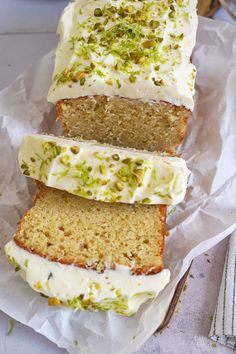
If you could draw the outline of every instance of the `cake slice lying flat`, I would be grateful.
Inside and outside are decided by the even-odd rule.
[[[5,250],[9,259],[20,273],[33,289],[48,296],[50,305],[65,305],[75,309],[110,310],[120,314],[130,315],[137,311],[140,305],[149,298],[155,298],[169,281],[169,271],[164,269],[163,263],[165,206],[133,205],[100,203],[75,196],[71,194],[41,185],[34,206],[25,215],[21,221],[13,240],[7,244]]]
[[[68,136],[80,136],[84,139],[126,147],[130,147],[152,151],[165,151],[172,153],[184,138],[188,118],[193,108],[194,85],[196,70],[190,59],[195,42],[197,25],[196,0],[153,1],[149,0],[125,1],[107,0],[77,0],[66,7],[61,18],[58,28],[60,39],[57,51],[52,85],[48,95],[48,100],[56,104],[58,117]]]
[[[42,182],[48,186],[60,189],[85,198],[106,202],[138,203],[145,204],[158,204],[173,205],[181,202],[184,198],[186,191],[189,172],[183,159],[177,157],[159,156],[153,153],[135,150],[118,148],[106,145],[101,145],[95,142],[88,142],[62,138],[45,135],[27,135],[23,139],[19,155],[19,161],[21,169],[24,174]]]

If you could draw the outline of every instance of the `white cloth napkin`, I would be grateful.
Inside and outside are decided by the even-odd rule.
[[[210,338],[215,341],[231,348],[236,349],[236,229],[230,237],[229,246],[226,255],[226,259],[222,279],[218,301],[218,302],[213,319],[210,334]]]

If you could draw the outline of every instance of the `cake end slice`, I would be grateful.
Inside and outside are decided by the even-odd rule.
[[[21,274],[33,289],[49,296],[49,304],[62,304],[77,309],[110,310],[125,315],[130,315],[137,311],[140,305],[149,298],[155,298],[169,280],[169,271],[163,268],[165,207],[161,206],[113,204],[107,204],[83,199],[61,191],[46,187],[40,186],[34,205],[25,215],[21,221],[13,240],[6,247],[6,253],[11,262],[20,269]]]

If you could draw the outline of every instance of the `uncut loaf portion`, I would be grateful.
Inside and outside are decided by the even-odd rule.
[[[40,181],[47,186],[57,188],[85,198],[106,202],[113,202],[151,204],[157,204],[174,205],[181,202],[184,198],[186,191],[189,171],[184,160],[177,157],[162,156],[149,152],[115,147],[108,145],[102,145],[95,142],[89,142],[46,135],[27,135],[23,137],[19,155],[19,163],[22,171],[25,175]]]
[[[186,131],[188,118],[193,108],[194,85],[196,70],[190,59],[195,42],[197,25],[196,0],[177,0],[165,1],[139,0],[135,1],[121,0],[80,0],[69,4],[63,12],[58,28],[60,40],[57,50],[52,85],[48,94],[48,100],[56,104],[58,118],[68,136],[79,136],[86,140],[95,140],[113,145],[174,154],[176,149],[182,142]]]
[[[34,206],[25,214],[13,239],[5,247],[7,257],[33,289],[48,296],[49,305],[65,305],[74,309],[111,310],[116,313],[130,315],[137,311],[140,305],[149,298],[155,298],[168,282],[170,274],[168,270],[163,269],[164,231],[166,207],[162,206],[155,207],[146,205],[130,205],[114,203],[100,203],[75,196],[66,192],[46,187],[40,184]]]

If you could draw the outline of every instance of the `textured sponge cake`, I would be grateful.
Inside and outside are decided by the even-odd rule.
[[[77,197],[65,192],[41,186],[34,205],[25,215],[13,240],[6,247],[6,252],[10,260],[21,272],[26,281],[37,291],[41,292],[50,297],[49,304],[56,304],[62,303],[70,306],[74,309],[84,308],[112,310],[118,313],[129,315],[136,311],[142,302],[155,296],[165,286],[169,279],[169,271],[163,269],[164,231],[165,215],[166,207],[160,206],[113,204],[106,204]],[[58,283],[64,282],[67,273],[71,280],[65,284],[67,290],[58,288]],[[124,307],[119,307],[121,298]],[[122,287],[122,281],[128,283]],[[89,294],[92,286],[94,291]],[[114,305],[114,301],[118,301],[118,304]]]
[[[195,42],[197,23],[196,0],[183,1],[119,0],[102,0],[94,1],[80,0],[69,4],[64,11],[58,29],[60,41],[56,55],[53,82],[48,95],[48,100],[56,104],[58,117],[68,136],[79,136],[86,140],[93,139],[103,143],[152,151],[166,151],[173,154],[176,147],[182,142],[186,130],[188,117],[193,107],[194,82],[196,70],[190,59]]]
[[[190,111],[183,106],[179,107],[173,105],[165,102],[153,103],[142,102],[141,100],[128,99],[119,97],[96,96],[92,97],[87,96],[74,99],[63,99],[58,101],[56,105],[57,112],[57,116],[62,125],[66,135],[70,137],[75,137],[79,136],[87,140],[93,140],[95,139],[101,143],[107,143],[127,148],[128,147],[147,150],[149,151],[166,152],[170,154],[174,154],[177,147],[182,143],[185,136]]]
[[[131,268],[132,273],[139,274],[150,274],[160,272],[163,268],[164,228],[166,206],[129,205],[110,203],[102,203],[91,201],[51,188],[41,186],[34,207],[29,210],[21,221],[19,229],[14,237],[15,243],[29,251],[54,261],[66,264],[73,264],[81,267],[102,270],[107,267],[114,268],[117,263]]]

